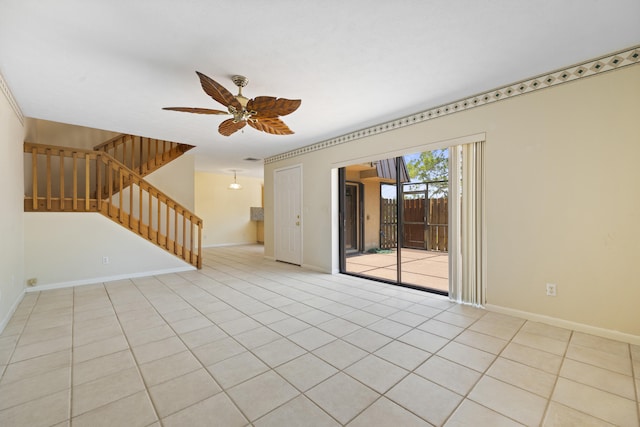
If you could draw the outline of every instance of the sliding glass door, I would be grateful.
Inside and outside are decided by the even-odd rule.
[[[341,272],[445,294],[448,294],[448,253],[447,168],[448,150],[436,152],[417,153],[389,159],[382,159],[367,163],[350,165],[340,169],[341,259]],[[354,206],[354,191],[358,191],[357,210]],[[359,236],[358,247],[353,246],[355,236]],[[353,220],[356,210],[358,221]],[[358,228],[358,233],[354,232],[354,226]]]

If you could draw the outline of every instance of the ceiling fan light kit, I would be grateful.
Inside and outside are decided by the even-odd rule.
[[[242,93],[242,88],[248,85],[248,79],[240,75],[233,75],[232,80],[238,88],[238,94],[234,96],[220,84],[202,73],[196,71],[204,91],[216,101],[227,107],[227,111],[202,108],[178,107],[166,107],[162,109],[200,114],[225,115],[232,115],[233,117],[222,122],[217,129],[221,135],[228,136],[243,128],[248,124],[256,130],[276,135],[287,135],[295,133],[278,117],[293,113],[300,105],[302,100],[292,100],[265,96],[261,96],[251,99],[246,98]]]

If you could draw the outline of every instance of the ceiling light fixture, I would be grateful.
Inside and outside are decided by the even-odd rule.
[[[238,182],[237,184],[236,170],[233,170],[234,174],[234,182],[230,184],[229,183],[228,189],[231,190],[241,190],[242,188],[242,184],[241,186]]]

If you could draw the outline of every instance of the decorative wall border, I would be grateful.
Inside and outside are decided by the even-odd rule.
[[[390,131],[440,117],[533,92],[550,87],[639,63],[640,59],[640,45],[617,52],[599,58],[564,68],[466,98],[451,103],[445,104],[407,116],[356,131],[273,156],[266,158],[263,163],[267,164],[328,148],[362,138]]]
[[[24,116],[22,112],[5,81],[1,73],[0,76],[0,89],[5,95],[9,103],[19,119],[20,123],[24,125]]]

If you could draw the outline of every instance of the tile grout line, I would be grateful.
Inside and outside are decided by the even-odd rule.
[[[75,352],[74,347],[75,316],[75,300],[76,288],[72,288],[72,303],[71,326],[71,332],[70,365],[70,372],[69,379],[70,383],[69,396],[69,406],[68,421],[71,426],[72,422],[74,393],[73,381],[74,375],[74,356]]]
[[[198,401],[194,402],[187,406],[165,416],[166,418],[188,408],[193,406],[221,393],[224,393],[243,417],[251,424],[249,418],[241,409],[227,392],[227,391],[215,378],[209,371],[202,361],[194,354],[192,350],[184,341],[180,335],[158,310],[153,303],[133,280],[132,284],[151,306],[154,310],[163,320],[168,327],[173,331],[175,335],[182,343],[192,356],[197,360],[201,367],[211,378],[221,391]],[[201,311],[194,306],[181,295],[177,293],[165,283],[155,277],[163,286],[205,317],[206,317]],[[151,398],[147,384],[140,372],[144,384],[161,426],[164,424],[155,407],[155,403]],[[247,350],[246,347],[224,331],[228,336],[241,346]],[[132,354],[139,370],[139,365],[132,350]],[[194,284],[190,280],[186,279],[190,284]],[[174,379],[173,378],[163,382],[165,383]],[[215,322],[211,321],[214,325],[218,326]]]
[[[631,378],[633,387],[635,394],[635,400],[637,411],[638,423],[640,426],[640,395],[639,397],[640,389],[640,379],[636,379],[635,365],[634,360],[632,349],[632,345],[627,342],[629,355],[631,363]],[[638,374],[640,375],[640,371]]]
[[[163,426],[162,418],[161,420],[155,404],[149,392],[149,388],[144,378],[140,369],[140,365],[132,349],[131,344],[123,327],[110,292],[109,291],[106,284],[102,282],[102,286],[110,303],[119,326],[123,337],[127,343],[127,346],[135,365],[136,370],[145,388],[145,393],[147,398],[151,404],[156,420],[149,425],[152,425],[156,422]],[[120,400],[127,398],[137,393],[136,392],[126,396],[124,396],[117,400]],[[135,286],[135,283],[131,281],[130,283]],[[113,403],[114,402],[110,402],[106,405]]]

